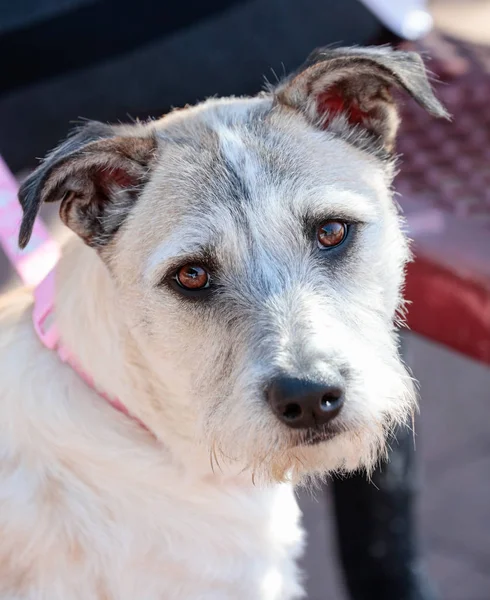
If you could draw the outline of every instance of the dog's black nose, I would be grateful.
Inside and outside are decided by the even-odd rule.
[[[280,376],[273,380],[267,391],[267,399],[273,411],[282,422],[292,428],[309,428],[326,424],[338,415],[344,402],[344,386],[336,380],[334,384],[329,384],[308,380],[302,380],[284,376]]]

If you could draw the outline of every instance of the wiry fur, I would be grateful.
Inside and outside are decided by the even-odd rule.
[[[295,561],[304,543],[291,484],[332,472],[372,466],[383,449],[387,431],[407,416],[414,405],[411,381],[399,359],[393,321],[401,300],[404,266],[410,255],[391,192],[392,165],[331,132],[318,129],[300,112],[281,105],[270,93],[254,99],[212,100],[148,124],[113,130],[118,150],[120,137],[151,139],[151,159],[139,181],[130,180],[135,201],[127,203],[127,191],[106,189],[97,206],[98,239],[77,230],[97,251],[74,237],[65,249],[57,273],[56,319],[64,342],[99,388],[119,398],[152,434],[112,408],[37,340],[31,324],[31,291],[21,290],[3,298],[0,308],[0,599],[5,600],[135,600],[225,600],[285,600],[302,597]],[[275,418],[263,396],[267,384],[276,373],[328,380],[332,371],[341,372],[346,384],[345,406],[335,423],[335,436],[327,442],[307,447],[303,431],[289,429]],[[218,289],[207,300],[195,301],[181,297],[168,284],[168,276],[177,266],[200,260],[211,266]],[[339,251],[319,252],[309,224],[339,217],[355,223],[349,239]],[[61,168],[44,164],[42,188],[55,195],[45,200],[65,199],[73,176],[68,158]],[[91,146],[75,156],[81,169],[88,160],[91,166],[77,182],[94,177],[94,136],[89,135]],[[39,183],[32,178],[20,194],[25,208]],[[122,210],[108,236],[101,225],[108,213],[113,215]],[[119,159],[99,163],[106,179]],[[81,213],[80,227],[90,227],[86,211]],[[132,144],[124,144],[124,161],[131,155]],[[71,208],[65,204],[64,219],[71,223]],[[126,194],[118,206],[117,193]]]

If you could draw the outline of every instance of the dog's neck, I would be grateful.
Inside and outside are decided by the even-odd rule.
[[[195,439],[195,424],[191,421],[184,423],[171,410],[172,403],[165,403],[166,392],[165,385],[149,367],[118,302],[117,289],[106,266],[94,250],[85,246],[78,238],[70,238],[64,249],[56,274],[57,284],[55,306],[55,316],[62,342],[76,358],[79,365],[94,381],[96,388],[122,402],[130,414],[143,423],[155,437],[158,443],[169,449],[175,460],[182,463],[189,456],[189,464],[182,464],[184,469],[209,474],[209,457],[205,451],[196,452],[195,445],[190,440]],[[116,421],[121,418],[115,409],[107,414]],[[135,430],[141,429],[141,425],[136,420],[132,424]]]

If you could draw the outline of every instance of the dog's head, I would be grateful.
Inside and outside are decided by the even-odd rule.
[[[204,446],[223,463],[229,462],[271,479],[372,465],[390,428],[410,414],[414,401],[410,380],[399,358],[394,328],[409,251],[392,193],[393,150],[398,118],[390,89],[400,87],[436,116],[448,116],[430,90],[422,60],[415,54],[375,48],[317,50],[298,72],[259,97],[215,100],[174,112],[156,122],[114,127],[90,122],[51,154],[21,187],[20,198],[24,211],[19,244],[26,245],[41,202],[61,201],[60,216],[107,264],[130,329],[143,358],[168,392],[156,401],[195,426],[191,445]]]

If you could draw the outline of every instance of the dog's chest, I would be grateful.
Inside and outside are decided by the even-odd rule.
[[[134,598],[176,600],[205,599],[222,600],[286,600],[298,597],[296,559],[301,550],[303,537],[299,524],[299,513],[290,488],[281,488],[253,498],[244,493],[227,491],[223,497],[214,493],[207,495],[196,490],[196,497],[176,499],[161,506],[147,507],[145,518],[140,520],[135,513],[118,532],[121,546],[113,549],[116,555],[121,555],[126,535],[128,542],[124,551],[124,564],[114,564],[113,573],[107,582],[118,600],[129,600]]]
[[[90,597],[108,600],[252,600],[287,600],[301,597],[295,561],[302,549],[303,537],[299,522],[299,512],[291,489],[285,485],[266,491],[227,489],[222,492],[206,486],[192,490],[174,483],[165,494],[157,493],[152,498],[147,490],[135,490],[117,501],[113,494],[105,496],[82,488],[77,489],[77,498],[64,498],[54,519],[65,523],[56,542],[50,545],[49,556],[39,557],[43,574],[42,591],[51,593],[50,600],[85,600]],[[82,504],[80,494],[82,490],[86,495]],[[40,544],[39,553],[47,554]]]

